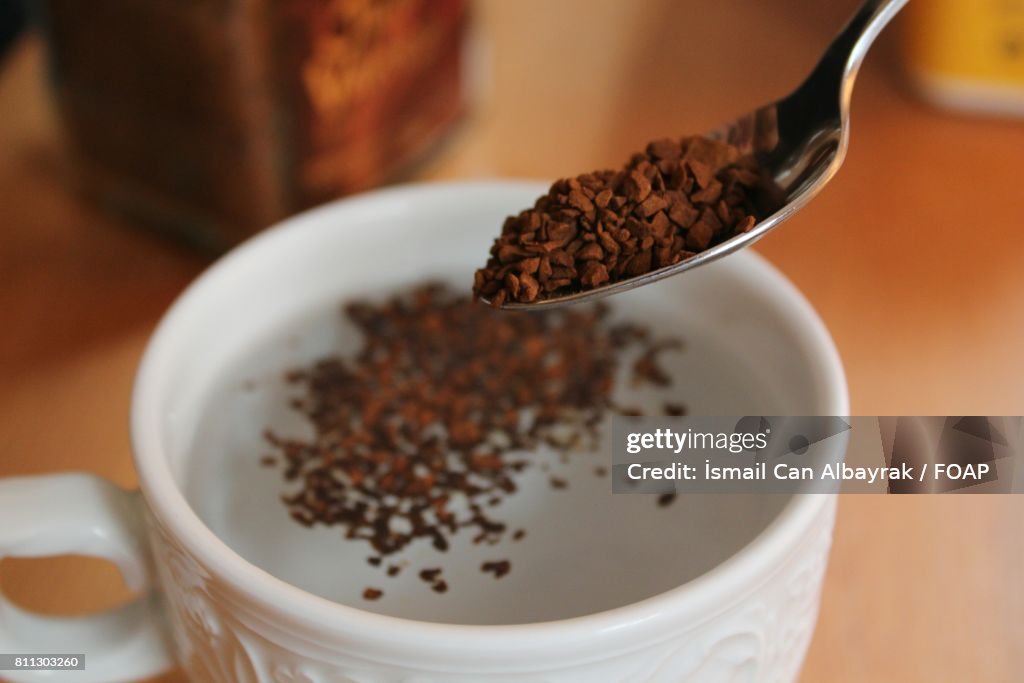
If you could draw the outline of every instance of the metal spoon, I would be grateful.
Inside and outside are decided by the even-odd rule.
[[[712,131],[708,136],[725,140],[756,156],[762,167],[768,170],[782,191],[782,207],[749,230],[679,263],[592,289],[538,300],[530,303],[509,302],[500,307],[507,310],[552,308],[599,298],[649,284],[703,265],[754,243],[803,208],[836,174],[844,160],[849,141],[849,113],[852,91],[858,71],[870,47],[886,25],[909,0],[867,0],[845,28],[829,47],[812,73],[798,89],[786,98],[759,108]]]

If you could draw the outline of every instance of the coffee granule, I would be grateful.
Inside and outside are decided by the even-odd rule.
[[[662,494],[658,497],[657,502],[658,507],[666,507],[670,505],[675,501],[677,494],[673,492],[674,493],[668,493]]]
[[[678,417],[687,415],[687,409],[685,405],[676,403],[667,403],[662,407],[666,416]]]
[[[374,601],[377,600],[383,596],[383,591],[380,589],[370,587],[366,587],[363,592],[363,598],[370,601]]]
[[[756,158],[727,143],[698,136],[652,141],[642,153],[634,154],[621,171],[603,170],[557,181],[532,207],[506,219],[485,267],[476,272],[473,290],[475,297],[488,299],[496,307],[508,302],[528,303],[594,288],[631,278],[677,263],[752,229],[759,220],[774,211],[773,183]]]
[[[509,573],[511,568],[511,563],[507,560],[502,560],[500,561],[492,561],[484,562],[481,567],[481,571],[485,573],[492,573],[496,579],[500,579]]]
[[[420,571],[419,574],[420,579],[429,584],[433,591],[439,593],[445,593],[448,589],[447,582],[441,576],[442,572],[442,568],[428,568]]]
[[[424,569],[419,572],[419,576],[424,582],[432,583],[436,581],[440,576],[442,572],[442,568],[432,568],[428,569]]]
[[[268,430],[264,435],[292,488],[282,499],[294,519],[305,526],[338,525],[349,539],[366,540],[376,553],[366,560],[375,567],[419,538],[444,552],[457,532],[470,531],[473,544],[495,544],[508,535],[520,540],[526,531],[510,531],[492,507],[517,491],[516,475],[530,465],[529,452],[543,446],[557,447],[563,460],[573,451],[593,450],[600,438],[603,419],[612,410],[611,393],[619,367],[636,372],[629,359],[652,354],[667,343],[635,325],[609,322],[606,306],[584,307],[526,315],[496,312],[437,285],[426,285],[378,303],[358,302],[345,308],[345,315],[362,333],[361,346],[352,357],[328,357],[287,373],[286,379],[297,391],[290,403],[313,427],[310,438],[287,438]],[[421,570],[420,578],[436,586],[440,569]],[[508,572],[508,565],[491,563],[489,571]],[[565,487],[566,481],[551,476],[552,486]]]
[[[671,385],[671,377],[661,366],[658,362],[658,357],[661,352],[667,350],[679,350],[682,345],[677,339],[667,342],[652,344],[634,361],[632,369],[633,382],[638,385],[646,383],[661,387],[667,387]]]

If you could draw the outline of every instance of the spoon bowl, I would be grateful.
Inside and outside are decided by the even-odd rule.
[[[860,67],[869,49],[882,30],[909,0],[867,0],[829,47],[809,77],[789,96],[758,108],[709,132],[708,137],[723,140],[756,157],[778,188],[779,207],[747,232],[736,236],[676,264],[591,289],[540,299],[530,303],[506,302],[500,308],[509,310],[535,310],[562,306],[600,298],[633,289],[693,269],[751,245],[794,215],[811,201],[837,173],[844,160],[849,140],[849,113],[853,87]]]

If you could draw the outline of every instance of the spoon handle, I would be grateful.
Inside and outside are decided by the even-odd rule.
[[[875,40],[890,21],[906,4],[908,0],[867,0],[832,43],[820,61],[811,78],[821,82],[851,85],[868,51]]]
[[[835,51],[837,57],[845,57],[845,71],[844,78],[851,81],[855,78],[858,70],[871,46],[884,28],[908,2],[908,0],[867,0],[833,43],[825,57],[827,60]]]
[[[889,22],[906,4],[909,0],[867,0],[830,45],[810,75],[790,98],[792,105],[812,107],[826,101],[836,101],[836,94],[841,109],[848,108],[851,97],[853,85],[860,67],[871,45]]]

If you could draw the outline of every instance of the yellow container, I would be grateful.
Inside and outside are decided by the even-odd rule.
[[[906,45],[909,71],[926,97],[943,106],[974,111],[1024,116],[1024,0],[912,0],[906,8]]]

